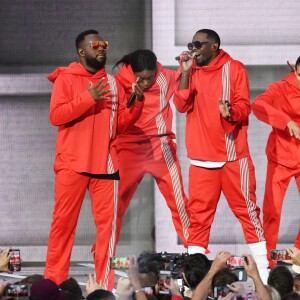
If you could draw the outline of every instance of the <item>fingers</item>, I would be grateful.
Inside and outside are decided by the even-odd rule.
[[[108,100],[111,98],[106,95],[111,91],[109,87],[109,83],[108,82],[104,83],[103,82],[105,78],[106,77],[103,77],[94,84],[90,81],[89,85],[88,90],[92,96],[95,100]]]
[[[97,81],[95,85],[91,85],[95,88],[98,88],[103,81],[104,81],[105,77],[102,77],[98,82]],[[91,81],[90,84],[92,84]]]

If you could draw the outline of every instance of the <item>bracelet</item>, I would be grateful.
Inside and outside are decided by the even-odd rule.
[[[187,77],[191,74],[187,73],[189,74],[181,74],[181,77]]]
[[[144,291],[143,288],[142,288],[135,290],[135,292],[136,294],[140,292],[143,292]]]

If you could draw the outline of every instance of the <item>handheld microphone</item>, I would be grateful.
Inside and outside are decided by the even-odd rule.
[[[180,56],[176,56],[175,59],[175,60],[180,61],[178,60],[186,61],[190,59],[192,54],[191,52],[186,52],[182,53]]]
[[[127,103],[126,107],[129,108],[131,107],[133,103],[136,98],[136,94],[134,93],[132,93]]]

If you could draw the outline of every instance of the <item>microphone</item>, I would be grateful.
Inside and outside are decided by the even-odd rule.
[[[132,93],[127,103],[126,107],[129,108],[131,107],[133,103],[136,98],[136,94],[134,93]]]
[[[183,52],[180,56],[176,56],[175,59],[176,60],[178,61],[182,59],[182,61],[186,61],[190,59],[192,54],[192,52]]]

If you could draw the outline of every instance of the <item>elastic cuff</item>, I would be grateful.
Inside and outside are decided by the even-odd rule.
[[[200,246],[188,246],[188,253],[190,254],[194,254],[199,253],[204,254],[206,253],[206,249]]]

